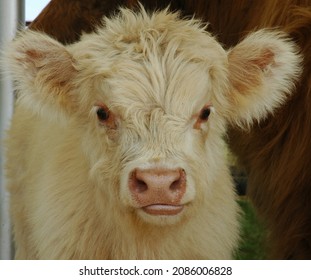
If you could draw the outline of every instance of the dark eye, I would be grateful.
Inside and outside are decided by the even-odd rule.
[[[210,107],[204,107],[201,111],[199,117],[201,121],[207,121],[209,117],[210,113],[211,112]]]
[[[201,125],[206,122],[208,121],[209,117],[213,107],[212,106],[211,104],[208,104],[204,106],[199,113],[199,114],[194,115],[196,118],[196,120],[193,126],[194,129],[201,129]]]
[[[107,109],[105,108],[100,107],[100,108],[97,109],[97,116],[100,121],[107,121],[109,118],[109,113]]]
[[[98,121],[100,126],[104,127],[111,130],[112,129],[116,130],[117,128],[118,120],[118,116],[113,113],[109,108],[108,106],[103,103],[97,102],[99,103],[95,103],[94,108],[95,106],[94,111],[96,112],[97,118]]]

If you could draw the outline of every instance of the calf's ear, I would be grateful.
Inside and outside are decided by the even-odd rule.
[[[281,105],[291,93],[302,68],[301,61],[297,46],[291,41],[283,33],[274,31],[261,30],[251,34],[228,52],[229,72],[230,89],[228,98],[229,104],[227,116],[231,124],[246,127],[250,126],[254,120],[259,120],[264,118],[270,112]]]
[[[72,110],[74,105],[74,97],[72,93],[73,82],[76,72],[71,54],[67,51],[66,47],[55,40],[42,33],[31,31],[27,31],[18,35],[16,39],[10,43],[4,53],[4,60],[7,70],[12,77],[15,87],[17,91],[18,101],[24,104],[36,113],[39,113],[48,111],[55,115],[56,112],[62,113]]]

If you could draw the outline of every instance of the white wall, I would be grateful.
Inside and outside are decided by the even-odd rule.
[[[10,220],[8,211],[9,205],[9,198],[8,194],[5,190],[6,180],[4,174],[4,152],[2,143],[5,132],[10,122],[10,119],[13,113],[13,108],[14,96],[11,82],[8,78],[3,76],[0,71],[0,259],[12,259],[13,253],[11,239],[11,235]],[[0,49],[3,49],[4,45],[14,37],[17,29],[24,27],[24,0],[0,0]]]

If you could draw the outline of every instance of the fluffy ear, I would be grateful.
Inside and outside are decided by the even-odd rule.
[[[274,31],[261,30],[251,34],[240,43],[228,52],[229,72],[230,88],[228,118],[231,123],[246,127],[252,124],[253,120],[259,120],[265,117],[284,102],[293,89],[295,82],[298,78],[302,68],[301,61],[297,46],[287,38],[285,34]]]
[[[74,102],[71,92],[76,71],[73,65],[73,60],[70,54],[64,46],[48,36],[41,33],[29,31],[22,33],[12,42],[9,45],[4,53],[4,57],[7,69],[13,79],[18,96],[18,101],[26,105],[37,113],[48,110],[58,110],[58,112],[68,111],[72,109]]]

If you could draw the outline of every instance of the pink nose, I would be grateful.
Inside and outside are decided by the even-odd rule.
[[[185,193],[186,189],[186,175],[184,170],[179,168],[175,169],[153,168],[155,169],[136,169],[132,172],[129,183],[130,191],[139,208],[141,208],[147,213],[155,215],[174,215],[180,213],[184,206],[181,204],[181,200]]]

